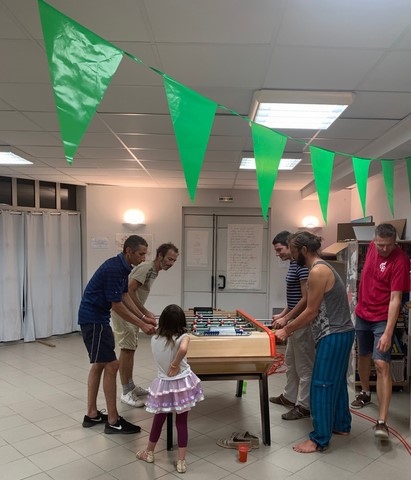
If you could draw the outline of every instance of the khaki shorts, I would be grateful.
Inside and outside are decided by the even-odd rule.
[[[138,340],[139,328],[131,323],[119,318],[111,318],[115,339],[117,344],[120,349],[136,350],[138,345]]]

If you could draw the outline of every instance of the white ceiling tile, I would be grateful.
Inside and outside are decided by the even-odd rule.
[[[257,44],[270,43],[273,36],[278,28],[281,17],[278,13],[278,7],[282,2],[267,0],[258,0],[258,9],[254,3],[247,0],[191,0],[187,2],[179,2],[152,0],[145,3],[156,41],[161,43],[165,42],[212,43],[224,43]],[[174,19],[170,23],[170,18]]]
[[[276,47],[269,65],[268,72],[264,81],[264,88],[315,90],[337,90],[350,91],[355,90],[368,71],[373,67],[382,55],[382,50],[338,49],[338,50],[325,47],[320,48],[298,47]]]
[[[160,44],[158,48],[165,73],[184,85],[193,88],[204,85],[210,86],[239,87],[255,89],[261,87],[271,47],[255,45],[240,45],[236,46],[228,45],[201,45],[197,44],[165,45]]]
[[[291,0],[285,13],[278,38],[278,44],[291,45],[320,46],[326,45],[332,47],[377,48],[389,48],[401,35],[404,30],[409,27],[411,15],[411,3],[403,0],[395,0],[388,3],[376,1],[372,2],[353,0],[347,0],[338,3],[321,0]]]

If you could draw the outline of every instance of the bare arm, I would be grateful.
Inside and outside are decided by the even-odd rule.
[[[123,294],[122,301],[118,302],[112,302],[112,310],[118,314],[122,318],[132,324],[141,328],[143,332],[149,335],[155,333],[155,326],[147,323],[141,319],[141,312],[138,312],[133,303],[131,299],[127,299],[128,295],[127,293]],[[128,308],[130,303],[131,303],[132,308]]]
[[[174,376],[178,374],[180,369],[180,364],[183,359],[186,355],[187,353],[190,340],[189,336],[187,334],[182,340],[179,348],[175,356],[170,365],[170,368],[167,375],[170,376]]]
[[[141,288],[142,284],[136,280],[134,279],[130,279],[128,285],[128,292],[132,301],[133,301],[138,310],[142,312],[142,316],[143,315],[150,318],[155,319],[155,315],[151,312],[145,308],[145,307],[140,301],[137,297],[136,293],[139,288]]]
[[[307,303],[307,279],[300,281],[301,292],[302,296],[298,303],[296,304],[294,308],[289,311],[288,309],[279,321],[273,322],[274,326],[277,328],[283,328],[288,322],[294,318],[296,318],[299,314],[303,312],[306,307]]]
[[[277,325],[279,320],[283,318],[289,311],[288,307],[285,307],[281,312],[272,316],[272,325],[275,326]]]
[[[392,291],[390,297],[388,312],[388,317],[386,327],[384,332],[382,336],[381,336],[377,345],[377,349],[384,352],[388,351],[391,347],[392,337],[394,330],[398,317],[400,310],[402,298],[402,291]]]
[[[332,288],[334,280],[331,270],[326,265],[317,265],[310,271],[309,278],[309,287],[307,291],[307,305],[301,314],[292,322],[282,329],[276,331],[275,335],[282,340],[284,340],[295,331],[311,323],[317,315],[323,298],[326,291]]]

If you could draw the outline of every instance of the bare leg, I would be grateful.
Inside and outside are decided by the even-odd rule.
[[[313,453],[319,450],[317,444],[310,439],[307,440],[294,446],[293,445],[293,450],[299,453]]]
[[[126,349],[121,349],[119,357],[119,369],[121,384],[126,386],[133,378],[134,355],[135,351]]]
[[[178,450],[178,460],[183,460],[187,457],[186,456],[187,447],[179,447]]]
[[[377,375],[377,396],[379,404],[379,420],[387,421],[390,402],[392,394],[392,381],[390,364],[382,360],[375,360],[374,362],[376,367]]]
[[[87,415],[92,418],[97,417],[97,397],[99,389],[101,378],[102,373],[106,363],[92,363],[91,366],[88,377],[88,390],[87,411]]]
[[[369,392],[370,390],[370,383],[369,379],[371,371],[371,354],[364,356],[358,356],[358,371],[360,379],[362,390],[365,391]]]
[[[118,360],[107,363],[104,369],[103,386],[104,393],[105,395],[108,413],[108,420],[110,424],[115,424],[118,419],[118,413],[116,405],[116,377],[118,369]]]

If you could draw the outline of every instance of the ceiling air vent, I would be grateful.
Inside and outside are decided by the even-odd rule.
[[[231,196],[220,196],[219,198],[219,202],[226,203],[234,202],[233,201],[233,197]]]

